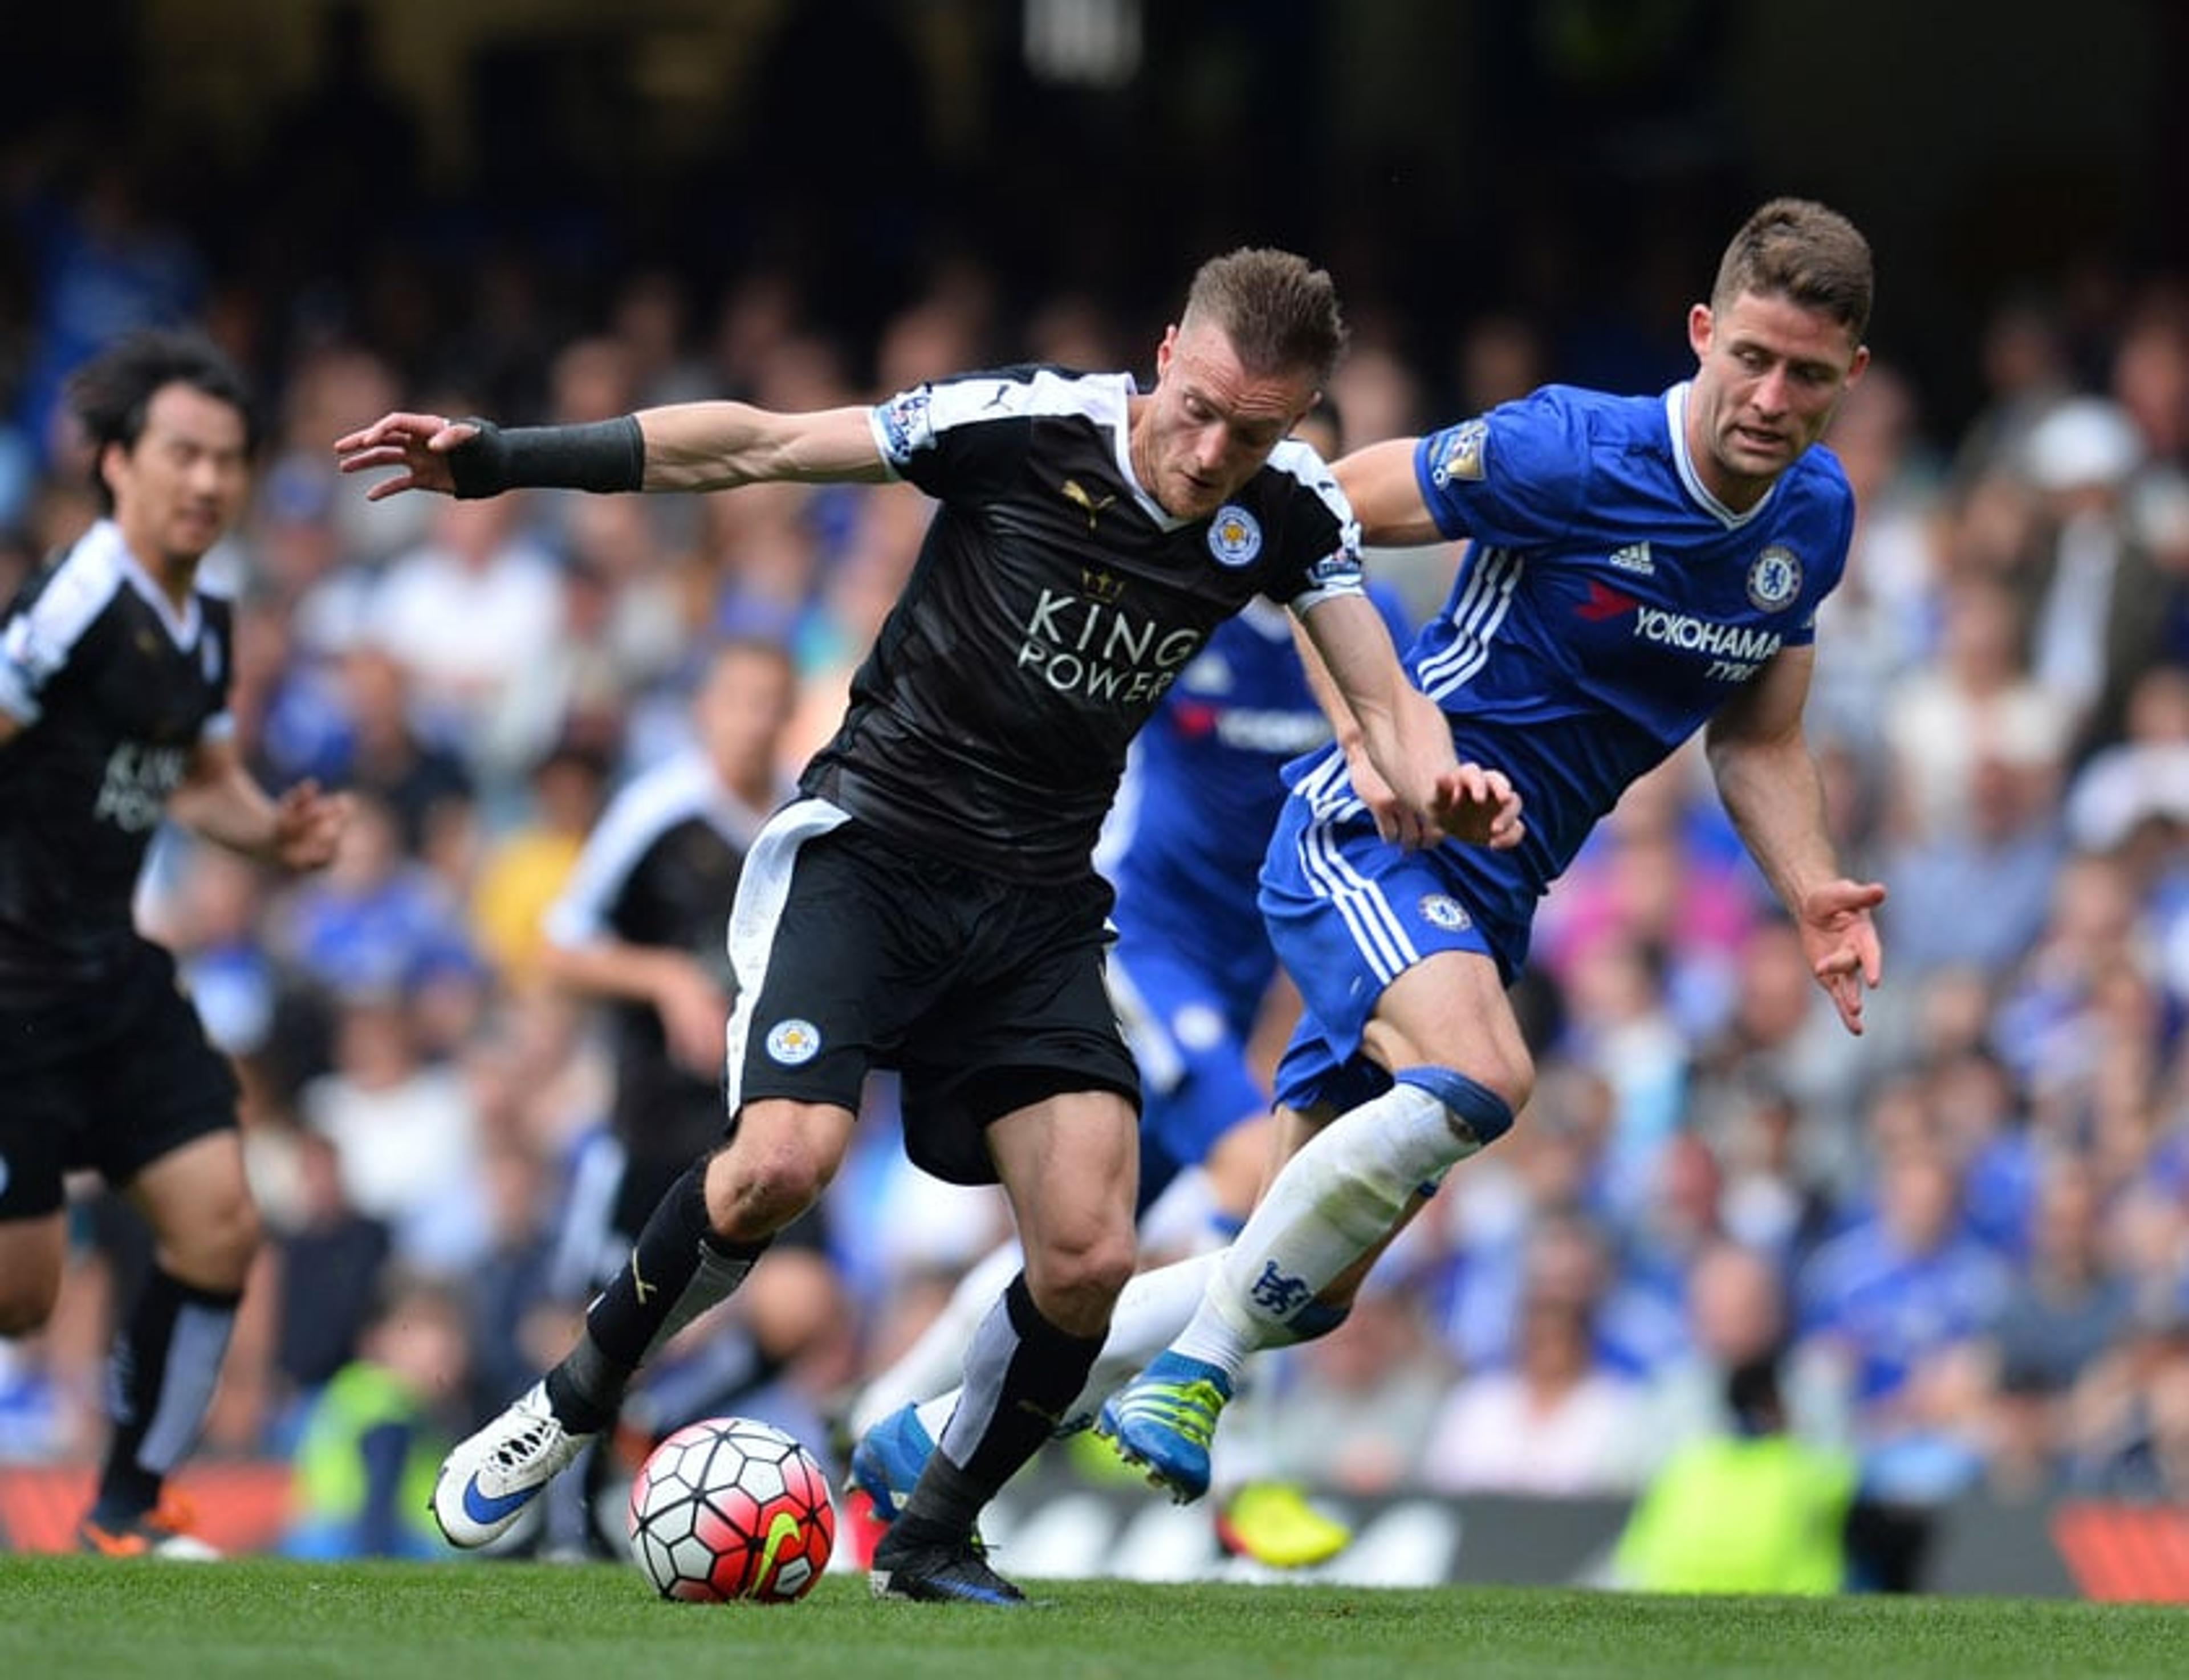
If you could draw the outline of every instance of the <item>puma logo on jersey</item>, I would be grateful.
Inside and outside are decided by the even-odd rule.
[[[1117,498],[1115,495],[1106,495],[1097,499],[1074,478],[1066,478],[1060,488],[1066,499],[1083,509],[1086,513],[1090,531],[1095,529],[1098,517],[1100,512],[1115,504]]]

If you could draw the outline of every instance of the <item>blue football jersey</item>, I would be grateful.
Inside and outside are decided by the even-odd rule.
[[[1779,649],[1813,642],[1818,605],[1841,578],[1852,536],[1854,500],[1837,460],[1821,445],[1805,451],[1754,508],[1735,513],[1705,488],[1684,444],[1685,383],[1655,397],[1625,398],[1556,385],[1423,438],[1416,450],[1417,482],[1441,532],[1468,541],[1446,604],[1423,629],[1406,660],[1417,683],[1451,718],[1459,755],[1505,771],[1524,799],[1528,837],[1509,853],[1466,848],[1462,866],[1483,912],[1522,940],[1535,903],[1626,787],[1695,732]],[[1321,760],[1292,772],[1309,798],[1341,796],[1332,766]]]
[[[1308,687],[1285,611],[1259,601],[1220,626],[1183,670],[1135,742],[1125,780],[1096,860],[1119,894],[1116,914],[1123,949],[1150,943],[1197,957],[1209,976],[1232,975],[1250,1012],[1267,987],[1273,963],[1255,901],[1255,881],[1286,790],[1285,764],[1331,741],[1331,727]],[[1378,584],[1368,589],[1400,648],[1407,646],[1411,631],[1396,594]]]

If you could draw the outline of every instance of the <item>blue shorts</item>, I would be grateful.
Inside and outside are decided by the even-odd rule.
[[[1466,951],[1491,959],[1507,986],[1516,978],[1527,947],[1528,923],[1514,917],[1481,861],[1488,855],[1448,842],[1422,851],[1406,851],[1379,837],[1372,816],[1340,783],[1337,799],[1296,791],[1282,807],[1264,866],[1259,901],[1279,959],[1301,990],[1306,1014],[1280,1069],[1277,1100],[1298,1109],[1309,1094],[1326,1100],[1342,1069],[1359,1059],[1363,1031],[1383,992],[1400,974],[1434,953]],[[1347,1089],[1350,1107],[1376,1078],[1356,1069]]]
[[[1111,955],[1108,976],[1111,995],[1142,1078],[1139,1211],[1143,1213],[1181,1172],[1204,1161],[1219,1140],[1242,1122],[1267,1112],[1270,1095],[1248,1069],[1247,1044],[1273,967],[1250,998],[1188,959],[1126,938]]]

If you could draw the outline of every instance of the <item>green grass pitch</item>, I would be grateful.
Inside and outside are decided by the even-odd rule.
[[[1118,1680],[1140,1675],[1201,1680],[1463,1675],[1473,1680],[1819,1677],[1820,1680],[1993,1680],[2180,1675],[2189,1662],[2189,1610],[2034,1600],[1854,1598],[1827,1601],[1671,1599],[1568,1591],[1473,1587],[1427,1591],[1078,1581],[1031,1584],[1045,1607],[1028,1613],[873,1603],[860,1579],[832,1575],[806,1603],[784,1607],[679,1605],[657,1601],[634,1570],[525,1564],[314,1565],[258,1559],[195,1565],[0,1556],[0,1676],[291,1680],[353,1676],[374,1680],[953,1680],[1022,1674],[1048,1680]]]

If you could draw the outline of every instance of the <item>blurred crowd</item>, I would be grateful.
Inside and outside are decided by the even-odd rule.
[[[1866,1487],[1903,1502],[2090,1491],[2189,1499],[2189,276],[2119,273],[2005,297],[1983,332],[1980,412],[1939,437],[1881,322],[1877,361],[1832,430],[1862,510],[1847,578],[1826,611],[1810,720],[1849,874],[1884,880],[1886,980],[1859,1041],[1844,1038],[1689,755],[1638,784],[1546,906],[1521,998],[1543,1071],[1513,1136],[1454,1174],[1340,1332],[1284,1360],[1269,1428],[1299,1475],[1336,1489],[1625,1492],[1712,1418],[1726,1372],[1779,1345],[1791,1427],[1856,1455]],[[333,470],[332,439],[393,407],[574,422],[705,393],[798,410],[871,399],[933,375],[1011,360],[1141,367],[1161,328],[1074,293],[1024,297],[979,259],[940,261],[874,333],[817,314],[789,274],[756,265],[704,286],[671,265],[631,267],[574,316],[539,308],[544,254],[483,255],[461,300],[393,267],[360,274],[353,307],[285,315],[144,210],[119,177],[14,204],[25,284],[1,293],[0,566],[7,586],[93,517],[81,451],[56,404],[59,378],[104,337],[138,320],[201,321],[259,374],[273,421],[250,517],[211,568],[238,602],[238,734],[269,786],[310,777],[356,793],[359,816],[331,872],[285,883],[213,850],[163,839],[141,895],[144,925],[175,948],[209,1029],[244,1072],[249,1161],[274,1239],[250,1289],[208,1445],[232,1456],[291,1451],[310,1400],[361,1355],[402,1365],[381,1334],[392,1282],[440,1304],[431,1369],[465,1368],[444,1422],[459,1434],[532,1379],[582,1304],[554,1287],[560,1210],[607,1111],[608,1067],[597,1021],[538,976],[538,923],[609,794],[685,743],[691,686],[710,646],[731,635],[777,638],[795,655],[800,697],[778,743],[786,776],[827,736],[854,668],[915,556],[929,505],[908,487],[768,488],[704,499],[522,495],[375,502]],[[897,1350],[1006,1223],[996,1199],[924,1179],[901,1159],[887,1082],[875,1082],[853,1160],[824,1208],[833,1279],[771,1404],[816,1432],[847,1387]],[[93,1443],[107,1315],[142,1253],[121,1208],[85,1200],[62,1315],[41,1340],[0,1344],[0,1458],[69,1459]],[[1547,322],[1501,312],[1457,324],[1452,356],[1422,365],[1371,318],[1333,391],[1354,446],[1457,417],[1554,378],[1585,378]],[[1440,598],[1450,553],[1377,556],[1423,613]]]

